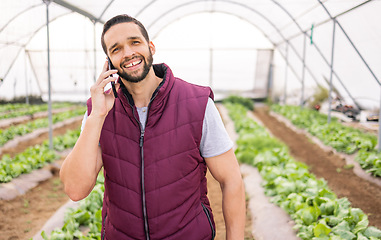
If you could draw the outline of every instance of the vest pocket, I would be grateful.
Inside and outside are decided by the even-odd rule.
[[[104,219],[103,222],[103,226],[101,236],[102,236],[101,239],[104,240],[105,239],[105,235],[106,231],[105,233],[106,228],[105,224],[106,226],[106,222],[107,214],[106,214]]]
[[[213,225],[212,222],[209,210],[202,202],[201,204],[205,214],[206,215],[212,231],[212,236],[211,240],[213,240],[215,237],[216,233]]]

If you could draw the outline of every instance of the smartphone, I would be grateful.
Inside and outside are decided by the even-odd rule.
[[[111,83],[112,88],[115,98],[118,98],[118,96],[115,85],[115,82],[114,81],[112,82]],[[110,59],[108,56],[108,66],[109,70],[115,69],[115,68],[112,64]]]

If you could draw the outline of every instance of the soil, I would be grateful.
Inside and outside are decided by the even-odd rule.
[[[268,113],[268,108],[256,108],[254,114],[266,127],[273,135],[288,145],[291,155],[297,160],[306,163],[309,167],[311,172],[319,178],[324,178],[328,183],[329,188],[334,191],[339,198],[343,197],[347,197],[353,207],[362,209],[368,216],[370,225],[375,226],[380,229],[381,227],[381,187],[373,183],[367,181],[357,176],[352,169],[345,169],[346,162],[343,158],[333,153],[328,153],[324,151],[318,146],[310,141],[304,134],[297,133],[290,129],[283,123],[279,121]]]
[[[381,228],[381,191],[380,187],[356,176],[353,171],[344,168],[345,162],[341,157],[324,152],[316,145],[312,143],[302,134],[297,134],[285,126],[285,125],[269,115],[266,109],[256,109],[255,114],[274,135],[286,143],[289,147],[291,153],[296,160],[302,161],[309,165],[311,170],[317,177],[326,179],[330,188],[340,197],[347,197],[351,202],[353,207],[360,208],[369,215],[370,226],[371,225]],[[68,197],[64,193],[63,186],[59,179],[57,171],[53,171],[53,177],[27,192],[26,194],[10,201],[0,200],[0,240],[9,240],[28,239],[34,236],[51,216],[64,204],[68,201]],[[225,239],[225,226],[221,208],[222,204],[221,191],[218,183],[207,173],[209,194],[217,229],[217,233],[216,240],[220,240]],[[252,220],[248,210],[247,213],[245,239],[253,239],[251,232]],[[33,145],[41,142],[47,138],[47,134],[38,139],[25,145]],[[22,151],[25,147],[12,150],[10,154]],[[61,134],[66,130],[61,129]],[[342,169],[338,173],[338,169]]]
[[[8,148],[3,148],[0,156],[0,160],[3,154],[8,154],[12,157],[16,154],[22,152],[27,148],[34,145],[41,144],[46,140],[49,138],[49,132],[47,131],[40,134],[34,138],[30,139],[27,141],[20,141],[16,146]],[[58,127],[53,130],[53,136],[61,135],[67,132],[65,131],[78,129],[81,125],[82,119],[81,119],[74,121],[61,127]]]
[[[61,183],[57,173],[52,178],[39,184],[38,186],[32,189],[22,196],[20,196],[10,201],[0,200],[0,233],[1,231],[0,240],[21,240],[30,239],[44,224],[49,217],[61,206],[68,201],[68,198],[64,192],[62,183]]]
[[[215,240],[222,240],[226,239],[225,236],[226,233],[225,224],[222,211],[222,194],[219,183],[213,178],[208,170],[207,176],[208,184],[207,182],[208,191],[208,195],[213,213],[214,218],[217,231],[216,230],[216,235]],[[252,220],[250,212],[247,207],[248,203],[248,199],[246,199],[246,206],[247,212],[246,210],[245,240],[250,240],[254,239],[252,235]]]
[[[69,200],[63,189],[63,185],[59,178],[57,169],[52,168],[53,177],[46,181],[42,182],[36,187],[27,192],[26,194],[9,201],[4,200],[0,200],[0,240],[20,240],[32,238],[41,228],[50,217],[63,205]],[[216,234],[216,240],[221,240],[225,239],[225,225],[222,212],[222,196],[219,183],[208,173],[208,194],[212,207],[217,229]],[[41,143],[48,138],[48,133],[44,133],[31,141],[21,143],[15,148],[4,150],[4,152],[13,155],[24,150],[29,146]],[[52,135],[57,135],[65,133],[69,129],[77,129],[80,125],[82,121],[78,121],[63,128],[55,129]],[[245,240],[253,239],[251,232],[251,217],[248,210],[247,216],[245,234]],[[58,161],[58,165],[64,160],[62,159]]]

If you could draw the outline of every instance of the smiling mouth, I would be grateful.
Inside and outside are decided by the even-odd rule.
[[[140,60],[138,60],[128,63],[130,64],[123,65],[124,68],[130,68],[134,66],[138,65],[142,62],[141,58]]]

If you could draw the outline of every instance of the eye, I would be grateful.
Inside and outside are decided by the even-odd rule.
[[[113,51],[110,52],[115,53],[120,49],[118,47],[115,48],[111,50]]]
[[[141,42],[139,41],[133,41],[132,44],[135,45],[139,44]]]

